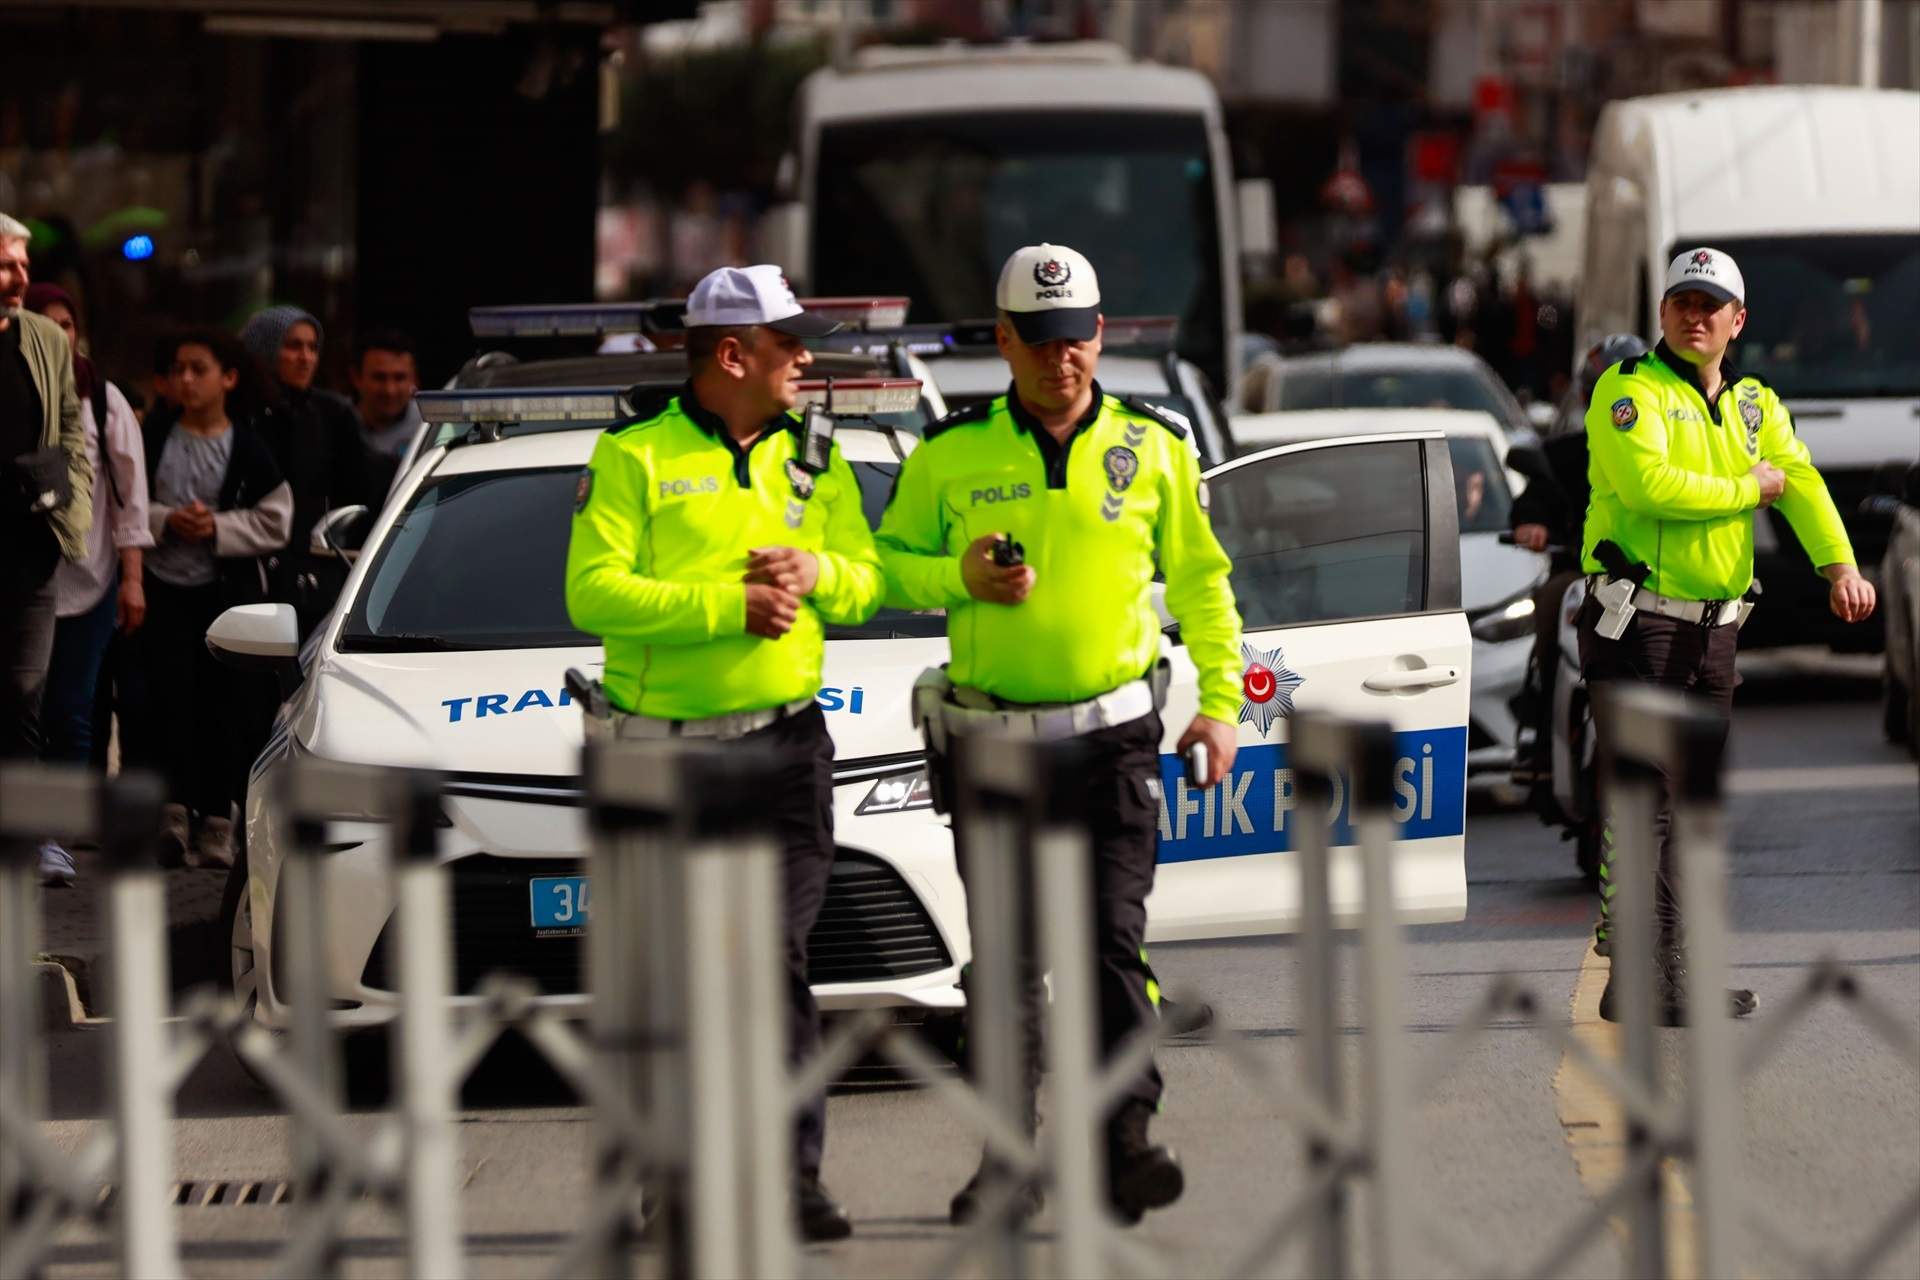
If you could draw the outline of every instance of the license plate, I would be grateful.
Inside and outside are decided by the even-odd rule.
[[[584,933],[590,906],[589,880],[585,877],[535,877],[530,880],[531,924],[537,936],[576,936]]]

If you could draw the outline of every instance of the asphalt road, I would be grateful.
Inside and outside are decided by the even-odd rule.
[[[1572,851],[1525,813],[1475,813],[1469,824],[1470,915],[1464,923],[1416,929],[1407,940],[1409,1042],[1416,1073],[1437,1079],[1413,1117],[1422,1274],[1465,1275],[1529,1267],[1592,1200],[1619,1155],[1618,1118],[1597,1110],[1536,1025],[1505,1019],[1449,1059],[1446,1039],[1497,975],[1510,974],[1539,994],[1543,1021],[1569,1022],[1606,1052],[1610,1030],[1590,1019],[1602,967],[1586,956],[1593,905],[1572,876]],[[1920,1036],[1920,796],[1910,760],[1880,740],[1871,662],[1793,655],[1749,661],[1737,715],[1732,782],[1734,976],[1759,994],[1760,1013],[1738,1025],[1738,1044],[1749,1050],[1823,955],[1848,962],[1909,1038]],[[1920,1188],[1920,1079],[1848,1009],[1830,1001],[1814,1009],[1739,1085],[1745,1126],[1745,1179],[1753,1211],[1786,1240],[1746,1236],[1743,1262],[1753,1276],[1806,1274],[1791,1250],[1838,1257]],[[1135,1232],[1178,1275],[1219,1274],[1303,1179],[1301,1145],[1274,1098],[1300,1072],[1294,944],[1268,939],[1156,947],[1154,962],[1172,990],[1205,995],[1269,1070],[1269,1083],[1248,1079],[1213,1045],[1176,1042],[1160,1057],[1170,1090],[1155,1133],[1179,1148],[1189,1172],[1186,1198]],[[476,1275],[546,1274],[585,1201],[590,1121],[526,1055],[505,1055],[481,1069],[464,1112],[461,1207]],[[832,1097],[826,1179],[857,1218],[854,1241],[812,1253],[819,1269],[853,1277],[924,1273],[952,1243],[945,1201],[973,1167],[977,1140],[924,1090],[883,1080],[844,1087]],[[228,1202],[250,1181],[270,1189],[288,1174],[285,1118],[230,1060],[216,1055],[186,1085],[178,1131],[178,1168],[198,1200],[221,1182]],[[227,1203],[178,1210],[189,1268],[197,1275],[254,1275],[289,1228],[290,1209]],[[57,1045],[54,1139],[73,1147],[99,1123],[101,1036],[77,1031]],[[405,1266],[391,1216],[371,1203],[355,1212],[346,1264],[351,1275],[404,1275]],[[1617,1233],[1603,1230],[1568,1261],[1564,1274],[1612,1277],[1627,1271]],[[114,1269],[99,1239],[70,1229],[55,1275],[109,1275]],[[1920,1277],[1920,1228],[1913,1225],[1874,1275]],[[1274,1274],[1305,1274],[1299,1250],[1282,1255]],[[1680,1031],[1663,1034],[1676,1089]],[[1036,1248],[1049,1248],[1050,1217],[1034,1230]],[[1682,1250],[1689,1232],[1684,1211],[1672,1223]],[[1676,1171],[1676,1198],[1684,1206],[1689,1188]]]

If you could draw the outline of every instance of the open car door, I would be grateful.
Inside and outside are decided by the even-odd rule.
[[[1458,518],[1447,442],[1438,432],[1362,436],[1286,445],[1239,458],[1207,472],[1214,531],[1233,562],[1232,582],[1244,624],[1242,692],[1236,760],[1228,780],[1203,792],[1188,785],[1175,745],[1198,708],[1195,670],[1184,646],[1177,645],[1161,755],[1160,849],[1155,891],[1148,901],[1150,939],[1190,939],[1291,931],[1302,910],[1296,850],[1302,821],[1287,753],[1291,715],[1304,707],[1392,724],[1399,749],[1395,775],[1395,894],[1402,921],[1455,921],[1465,914],[1464,828],[1471,638],[1461,606]],[[1335,915],[1355,921],[1363,898],[1344,784],[1335,798],[1333,893]]]

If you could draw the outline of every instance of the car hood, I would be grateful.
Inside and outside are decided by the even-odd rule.
[[[453,773],[576,776],[583,733],[579,712],[564,692],[564,671],[573,666],[597,678],[605,662],[600,648],[548,648],[464,653],[329,654],[312,677],[313,685],[296,706],[294,731],[304,748],[325,758],[369,764],[434,769]],[[821,702],[841,763],[920,749],[907,713],[912,683],[923,669],[947,661],[945,639],[898,639],[828,642]]]
[[[1547,569],[1547,559],[1544,555],[1499,542],[1497,532],[1461,534],[1460,549],[1462,581],[1462,607],[1469,614],[1488,608],[1531,588]]]

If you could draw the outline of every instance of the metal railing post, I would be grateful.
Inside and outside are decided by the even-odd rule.
[[[681,790],[688,821],[681,860],[685,881],[686,959],[687,1071],[691,1080],[690,1219],[695,1274],[704,1278],[749,1274],[781,1280],[798,1272],[792,1213],[793,1137],[784,1084],[785,1038],[777,1000],[785,939],[778,905],[783,888],[774,836],[765,808],[742,801],[781,764],[768,752],[737,741],[722,748],[686,749],[680,757]]]
[[[1299,986],[1300,1016],[1305,1041],[1303,1061],[1308,1089],[1331,1118],[1344,1116],[1338,1041],[1336,945],[1331,894],[1331,826],[1337,818],[1338,774],[1303,756],[1300,743],[1305,732],[1310,748],[1315,715],[1302,712],[1292,720],[1289,753],[1298,801],[1294,810],[1296,859],[1300,870],[1302,951]],[[1347,1235],[1348,1192],[1343,1177],[1331,1178],[1318,1212],[1312,1215],[1308,1246],[1308,1273],[1326,1280],[1344,1280],[1350,1274]],[[1307,1138],[1309,1171],[1316,1173],[1339,1161],[1341,1155],[1321,1136]]]
[[[394,1050],[395,1077],[399,1082],[403,1132],[401,1188],[410,1272],[416,1276],[455,1280],[464,1272],[457,1187],[458,1142],[455,1126],[459,1086],[453,1054],[454,1030],[450,1004],[453,988],[451,905],[446,877],[438,863],[440,784],[438,775],[409,771],[390,781],[388,809],[392,815],[395,858],[391,869],[396,903],[401,1010]]]
[[[591,993],[590,1028],[596,1066],[635,1115],[646,1115],[657,1125],[664,1152],[639,1150],[622,1124],[596,1125],[596,1195],[611,1207],[586,1256],[588,1274],[599,1280],[627,1275],[634,1214],[647,1211],[669,1275],[686,1274],[684,1154],[686,1150],[685,1075],[679,1060],[683,1025],[677,978],[685,959],[680,940],[678,869],[669,853],[669,830],[679,807],[667,750],[650,744],[590,740],[582,760],[593,839],[591,863],[594,905],[587,923],[588,986]]]
[[[1664,1142],[1689,1154],[1697,1172],[1693,1194],[1700,1224],[1698,1265],[1702,1274],[1732,1274],[1737,1268],[1738,1081],[1726,1003],[1727,936],[1725,846],[1719,805],[1726,725],[1718,712],[1674,691],[1634,685],[1608,688],[1597,706],[1602,715],[1603,786],[1611,784],[1622,797],[1614,816],[1620,891],[1613,962],[1625,984],[1628,1061],[1656,1101],[1661,1094],[1653,1016],[1658,995],[1653,988],[1653,880],[1660,852],[1651,836],[1659,791],[1656,768],[1671,778],[1672,834],[1686,918],[1688,1032],[1683,1049],[1688,1081],[1685,1140]],[[1635,1261],[1666,1265],[1659,1221],[1660,1177],[1657,1166],[1647,1180],[1654,1185],[1635,1200]],[[1628,1125],[1631,1144],[1648,1127],[1638,1122]]]
[[[319,762],[302,760],[284,774],[281,811],[288,815],[289,846],[276,886],[275,914],[286,935],[277,941],[285,961],[286,989],[279,993],[290,1010],[290,1056],[312,1104],[290,1108],[289,1132],[296,1198],[312,1212],[306,1232],[297,1232],[281,1265],[320,1280],[330,1280],[341,1272],[342,1245],[330,1225],[351,1194],[347,1178],[328,1143],[326,1125],[342,1114],[343,1051],[332,1026],[326,962],[327,916],[325,862],[326,822],[339,812],[369,817],[363,772]]]
[[[991,786],[995,753],[1006,745],[997,738],[979,734],[955,736],[953,747],[956,810],[965,817],[960,834],[972,952],[967,984],[967,1033],[977,1092],[990,1109],[1017,1132],[1030,1137],[1026,1038],[1020,991],[1024,973],[1034,965],[1026,888],[1028,874],[1017,811],[1004,793]],[[995,1220],[987,1265],[989,1273],[1010,1280],[1025,1280],[1029,1264],[1021,1225],[1008,1206]]]
[[[129,775],[100,788],[98,841],[108,877],[111,959],[115,1004],[112,1038],[112,1086],[117,1144],[120,1264],[124,1275],[161,1278],[179,1276],[182,1271],[169,1192],[175,1163],[173,1130],[175,1078],[171,1070],[171,1039],[167,1030],[171,986],[167,939],[167,899],[155,850],[165,792],[152,775]]]
[[[1003,768],[1024,782],[1034,861],[1033,917],[1052,986],[1046,1019],[1056,1224],[1055,1274],[1064,1277],[1094,1276],[1104,1271],[1106,1152],[1102,1138],[1105,1116],[1097,1033],[1099,1002],[1089,910],[1093,902],[1085,753],[1079,742],[1032,743],[999,756]]]
[[[41,932],[37,907],[36,862],[38,841],[48,833],[30,814],[35,781],[45,774],[37,765],[0,766],[0,1100],[14,1116],[37,1122],[46,1112],[46,1061],[40,993],[32,966]],[[28,1134],[11,1134],[4,1114],[0,1114],[0,1257],[8,1257],[42,1194],[23,1146]]]

